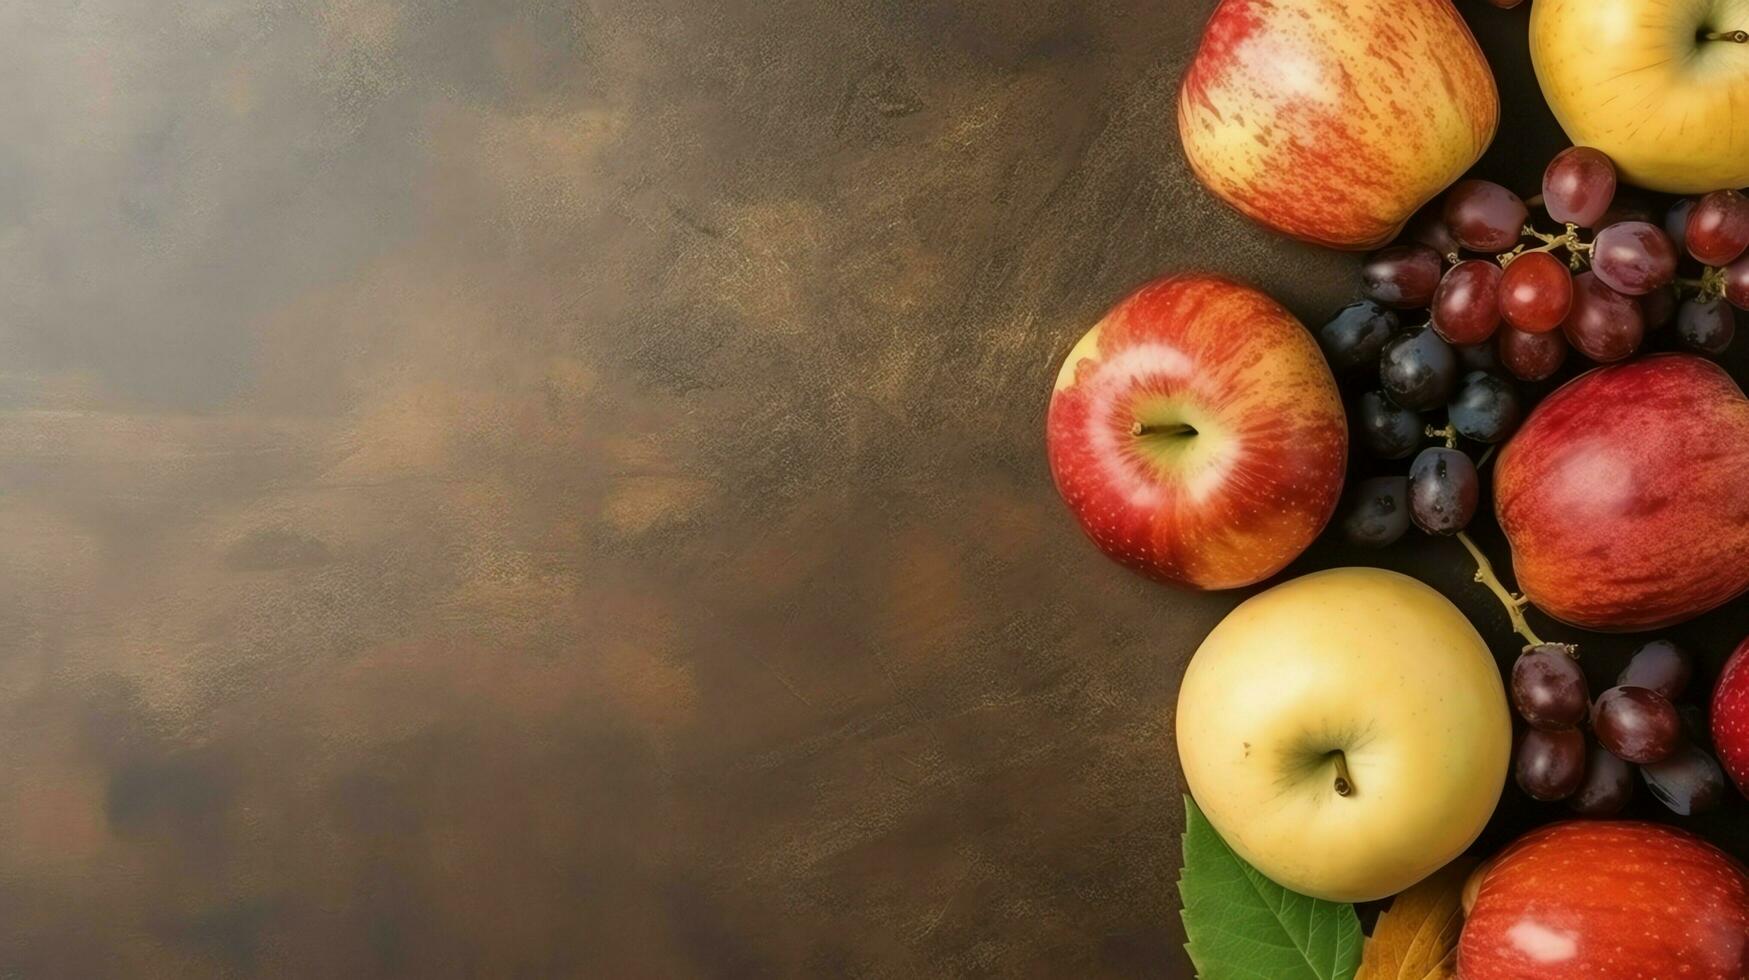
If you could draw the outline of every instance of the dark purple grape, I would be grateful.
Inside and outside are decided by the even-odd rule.
[[[1677,313],[1676,336],[1683,346],[1691,350],[1710,355],[1721,354],[1730,347],[1734,336],[1735,311],[1725,300],[1716,298],[1703,299],[1695,297],[1683,301]]]
[[[1408,244],[1389,247],[1370,256],[1362,269],[1363,295],[1384,305],[1399,309],[1414,309],[1428,306],[1440,281],[1444,266],[1442,257],[1435,249],[1421,244]]]
[[[1593,241],[1592,256],[1593,273],[1605,284],[1623,295],[1638,296],[1669,284],[1675,280],[1678,255],[1668,235],[1658,226],[1645,221],[1626,221],[1603,228]]]
[[[1407,478],[1400,476],[1373,477],[1361,482],[1354,491],[1342,521],[1343,536],[1351,543],[1372,548],[1383,548],[1398,541],[1410,527]]]
[[[1577,791],[1583,782],[1586,770],[1586,743],[1583,734],[1576,727],[1554,731],[1528,730],[1522,740],[1516,752],[1515,777],[1518,785],[1531,798],[1544,802],[1551,802],[1567,798]]]
[[[1577,727],[1585,718],[1591,701],[1584,673],[1570,652],[1570,648],[1561,644],[1543,644],[1524,651],[1516,660],[1511,673],[1510,688],[1513,704],[1521,717],[1534,728],[1549,731]]]
[[[1448,406],[1448,419],[1459,434],[1474,441],[1493,444],[1502,441],[1512,434],[1522,418],[1522,403],[1517,390],[1509,381],[1490,373],[1475,370],[1464,377]]]
[[[1749,259],[1740,259],[1725,269],[1725,297],[1735,308],[1749,310]]]
[[[1646,332],[1657,331],[1667,326],[1675,319],[1679,304],[1679,296],[1674,286],[1666,286],[1638,297]]]
[[[1594,273],[1584,273],[1576,277],[1572,308],[1562,328],[1567,340],[1574,349],[1594,361],[1606,363],[1624,359],[1639,349],[1644,337],[1643,313],[1635,300],[1611,288]]]
[[[1528,215],[1528,209],[1518,196],[1499,184],[1481,180],[1463,180],[1453,186],[1445,197],[1444,220],[1460,243],[1470,250],[1480,252],[1500,252],[1510,249],[1520,240]]]
[[[1647,642],[1638,649],[1617,677],[1617,685],[1651,690],[1672,701],[1681,697],[1693,675],[1693,659],[1689,653],[1669,640],[1660,639]]]
[[[1528,332],[1542,332],[1557,329],[1570,311],[1573,295],[1573,279],[1567,265],[1546,252],[1528,252],[1512,260],[1501,275],[1499,285],[1499,307],[1501,315],[1508,324]]]
[[[1669,756],[1681,744],[1681,720],[1673,704],[1664,696],[1646,688],[1618,686],[1605,691],[1598,699],[1592,713],[1593,730],[1600,744],[1625,761],[1643,765],[1661,760]]]
[[[1439,407],[1447,400],[1457,380],[1457,358],[1449,345],[1428,327],[1415,327],[1400,333],[1390,339],[1381,352],[1379,374],[1382,389],[1397,404],[1415,411],[1426,411]]]
[[[1656,222],[1663,211],[1651,198],[1630,188],[1618,187],[1618,192],[1614,201],[1601,218],[1590,227],[1599,229],[1623,222],[1633,221]]]
[[[1409,240],[1432,248],[1443,257],[1455,256],[1460,251],[1461,245],[1443,220],[1442,205],[1434,204],[1425,209],[1412,220],[1408,228],[1407,235]]]
[[[1391,460],[1408,458],[1425,440],[1424,423],[1418,414],[1397,404],[1382,392],[1372,391],[1361,396],[1356,412],[1356,425],[1361,443],[1371,455],[1380,459]]]
[[[1501,373],[1504,369],[1498,358],[1495,345],[1489,341],[1476,344],[1456,345],[1452,348],[1457,356],[1460,370],[1464,372],[1481,371]]]
[[[1716,808],[1726,797],[1725,777],[1718,763],[1710,753],[1692,744],[1684,744],[1670,756],[1657,763],[1641,765],[1641,775],[1652,795],[1673,812],[1682,816],[1698,814]]]
[[[1704,265],[1722,267],[1734,262],[1749,246],[1749,198],[1734,189],[1715,190],[1702,197],[1690,213],[1686,228],[1685,244],[1689,254]]]
[[[1663,226],[1679,255],[1686,252],[1686,231],[1689,218],[1697,202],[1695,198],[1681,198],[1671,205],[1664,218]]]
[[[1479,259],[1461,261],[1449,270],[1439,283],[1432,300],[1431,318],[1433,329],[1448,342],[1455,344],[1472,344],[1488,340],[1501,323],[1500,302],[1502,271],[1495,262]]]
[[[1462,530],[1474,516],[1479,494],[1479,478],[1472,460],[1462,452],[1441,447],[1432,447],[1422,450],[1411,465],[1409,479],[1410,514],[1415,524],[1429,534],[1450,535]]]
[[[1599,818],[1612,816],[1620,812],[1633,797],[1634,767],[1592,743],[1588,747],[1585,773],[1580,785],[1568,801],[1569,807],[1576,813],[1584,817]]]
[[[1562,151],[1551,162],[1545,171],[1542,184],[1545,209],[1554,221],[1592,228],[1608,209],[1615,196],[1617,177],[1614,165],[1607,155],[1593,148],[1574,146]]]
[[[1345,378],[1368,376],[1375,372],[1380,352],[1388,339],[1400,327],[1397,314],[1370,300],[1360,300],[1338,311],[1317,333],[1317,339],[1334,373]]]
[[[1684,737],[1688,742],[1696,744],[1706,744],[1710,738],[1710,730],[1706,711],[1696,705],[1684,703],[1677,705],[1678,714],[1681,718]]]
[[[1514,377],[1524,381],[1540,381],[1552,376],[1566,360],[1569,346],[1561,330],[1535,334],[1522,331],[1506,325],[1497,334],[1497,348],[1502,364]]]

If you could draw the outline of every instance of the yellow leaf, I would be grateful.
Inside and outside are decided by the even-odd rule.
[[[1363,948],[1362,963],[1354,980],[1451,980],[1455,975],[1456,948],[1463,922],[1460,895],[1466,879],[1476,862],[1460,858],[1394,899],[1389,909],[1381,914]]]

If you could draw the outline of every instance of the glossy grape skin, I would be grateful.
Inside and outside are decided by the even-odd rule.
[[[1671,701],[1654,691],[1645,688],[1617,686],[1600,694],[1592,713],[1592,724],[1595,735],[1602,746],[1625,761],[1643,765],[1659,761],[1669,756],[1681,743],[1681,719]]]
[[[1574,295],[1572,308],[1562,328],[1569,345],[1595,362],[1606,363],[1621,360],[1631,355],[1640,347],[1644,337],[1643,313],[1635,300],[1612,289],[1593,273],[1584,273],[1574,278]]]
[[[1426,411],[1439,407],[1447,400],[1457,380],[1457,358],[1450,346],[1429,327],[1417,327],[1400,333],[1388,340],[1380,355],[1379,372],[1381,388],[1397,404],[1415,411]]]
[[[1341,524],[1345,539],[1354,544],[1372,548],[1382,548],[1394,543],[1407,532],[1411,524],[1408,505],[1408,480],[1403,476],[1373,477],[1361,482],[1354,490]]]
[[[1566,647],[1559,644],[1543,644],[1525,651],[1516,660],[1511,671],[1510,691],[1513,704],[1519,715],[1533,728],[1550,731],[1576,727],[1584,720],[1590,706],[1589,689],[1582,669]]]
[[[1689,215],[1685,233],[1686,248],[1690,255],[1705,265],[1719,267],[1726,266],[1740,257],[1749,245],[1749,199],[1735,189],[1713,191],[1700,199]]]
[[[1510,249],[1520,240],[1529,212],[1522,200],[1508,189],[1493,182],[1471,179],[1458,182],[1447,192],[1443,216],[1445,222],[1459,242],[1472,251],[1497,253]]]
[[[1573,295],[1573,282],[1571,272],[1565,263],[1546,252],[1528,252],[1511,261],[1500,276],[1498,294],[1499,315],[1510,325],[1528,332],[1542,332],[1558,328],[1570,311]]]
[[[1694,198],[1682,198],[1673,203],[1666,213],[1663,225],[1675,248],[1680,255],[1687,252],[1686,242],[1687,224],[1690,216],[1698,201]]]
[[[1498,332],[1496,347],[1502,364],[1510,374],[1523,381],[1539,381],[1553,376],[1565,361],[1569,348],[1563,332],[1557,330],[1534,335],[1506,325]]]
[[[1652,332],[1662,329],[1674,321],[1678,310],[1680,299],[1674,286],[1666,286],[1638,297],[1646,332]]]
[[[1453,350],[1457,357],[1459,368],[1461,372],[1482,371],[1500,373],[1505,370],[1499,360],[1495,343],[1486,341],[1476,344],[1454,345]]]
[[[1602,228],[1592,243],[1592,272],[1609,287],[1625,295],[1638,296],[1671,283],[1676,277],[1678,255],[1670,238],[1662,228],[1645,221],[1625,221]]]
[[[1404,459],[1413,454],[1425,440],[1425,426],[1420,416],[1414,411],[1401,407],[1380,391],[1371,391],[1361,396],[1356,412],[1356,426],[1362,446],[1376,458],[1386,460]]]
[[[1480,259],[1464,260],[1452,267],[1439,282],[1432,300],[1431,318],[1433,329],[1448,342],[1455,344],[1473,344],[1489,339],[1501,323],[1500,301],[1502,272],[1496,263]]]
[[[1474,371],[1465,375],[1448,405],[1448,419],[1459,434],[1474,441],[1491,444],[1502,441],[1511,435],[1522,419],[1523,407],[1518,391],[1511,383],[1496,375],[1481,371]]]
[[[1712,810],[1723,802],[1727,793],[1724,773],[1715,758],[1703,749],[1693,744],[1684,744],[1670,756],[1658,763],[1643,765],[1640,772],[1651,794],[1675,814],[1688,816]]]
[[[1442,256],[1433,248],[1418,243],[1388,247],[1369,256],[1362,269],[1362,295],[1379,303],[1398,309],[1413,309],[1427,307],[1439,283],[1444,266]]]
[[[1389,338],[1400,326],[1398,315],[1371,300],[1360,300],[1340,310],[1318,330],[1317,339],[1334,373],[1341,378],[1368,376],[1375,372],[1380,352]]]
[[[1456,255],[1460,251],[1461,245],[1443,220],[1442,207],[1437,205],[1426,208],[1410,223],[1407,233],[1409,240],[1432,248],[1443,257]]]
[[[1475,515],[1479,492],[1479,478],[1472,460],[1463,452],[1442,447],[1429,447],[1417,455],[1410,468],[1409,489],[1410,515],[1417,527],[1430,534],[1447,535],[1461,531]]]
[[[1683,346],[1691,350],[1710,355],[1721,354],[1730,347],[1734,336],[1735,314],[1732,306],[1722,299],[1709,299],[1689,298],[1680,305],[1676,321],[1676,335]]]
[[[1660,639],[1647,642],[1638,649],[1618,676],[1616,685],[1644,688],[1656,692],[1673,702],[1682,696],[1694,674],[1693,659],[1688,652],[1671,641]]]
[[[1568,799],[1568,806],[1578,815],[1591,818],[1600,818],[1616,815],[1631,801],[1634,790],[1634,767],[1594,744],[1588,744],[1585,774],[1578,789]]]
[[[1544,802],[1554,802],[1571,796],[1583,784],[1586,768],[1586,743],[1583,734],[1575,727],[1555,731],[1528,730],[1517,749],[1514,769],[1517,785],[1531,798]]]
[[[1545,170],[1542,185],[1545,210],[1554,221],[1590,228],[1607,212],[1616,195],[1617,175],[1613,163],[1607,155],[1593,148],[1575,146],[1558,153]]]

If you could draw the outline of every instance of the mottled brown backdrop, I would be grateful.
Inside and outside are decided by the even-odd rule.
[[[1174,889],[1182,814],[1171,722],[1179,671],[1202,635],[1242,595],[1180,595],[1118,570],[1085,545],[1051,490],[1041,445],[1042,411],[1057,359],[1106,305],[1156,271],[1202,265],[1252,279],[1313,320],[1350,295],[1354,259],[1273,239],[1211,203],[1187,176],[1175,135],[1173,91],[1211,0],[406,0],[10,0],[0,13],[0,767],[0,977],[188,977],[1188,975]],[[1485,167],[1522,185],[1560,140],[1529,83],[1521,11],[1468,7],[1501,75],[1512,130]],[[1368,559],[1415,570],[1458,598],[1507,650],[1509,638],[1452,543]],[[1358,558],[1327,546],[1299,568]],[[1724,615],[1689,635],[1731,633]]]

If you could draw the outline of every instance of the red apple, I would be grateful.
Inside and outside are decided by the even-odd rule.
[[[1178,115],[1181,141],[1194,174],[1216,195],[1262,224],[1305,240],[1340,248],[1368,249],[1390,241],[1415,212],[1468,170],[1492,141],[1500,112],[1491,70],[1464,21],[1449,0],[1222,0],[1211,18],[1181,88]]]
[[[1332,374],[1310,333],[1280,304],[1251,288],[1218,277],[1192,274],[1158,279],[1124,300],[1075,344],[1058,374],[1047,417],[1049,462],[1059,491],[1092,540],[1113,559],[1161,580],[1204,590],[1251,585],[1281,570],[1310,544],[1329,520],[1341,492],[1348,442],[1344,412]]]
[[[1600,368],[1578,377],[1544,399],[1501,453],[1495,477],[1496,515],[1510,543],[1517,582],[1534,605],[1568,624],[1601,631],[1644,631],[1676,624],[1714,608],[1749,589],[1749,417],[1749,399],[1718,365],[1698,357],[1671,354]]]
[[[1699,838],[1682,831],[1647,822],[1574,821],[1542,827],[1517,840],[1486,869],[1460,938],[1456,971],[1462,980],[1623,980],[1655,977],[1736,980],[1749,976],[1749,876],[1738,862]]]
[[[1722,766],[1742,793],[1749,796],[1749,639],[1745,639],[1726,662],[1713,693],[1711,707],[1711,732],[1715,748]]]

